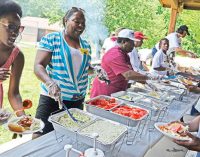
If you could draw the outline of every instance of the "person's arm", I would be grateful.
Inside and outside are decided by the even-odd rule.
[[[194,132],[198,131],[200,122],[200,116],[195,117],[192,121],[191,120],[188,124],[189,126],[189,130],[190,132]]]
[[[189,85],[188,87],[187,85],[187,89],[191,92],[198,93],[200,93],[200,87],[194,86]]]
[[[147,71],[149,71],[149,69],[146,63],[146,61],[141,61],[142,63],[143,68]]]
[[[176,48],[175,49],[176,53],[178,53],[180,55],[191,57],[193,58],[197,58],[198,56],[192,52],[190,51],[185,50],[179,47],[178,47]]]
[[[24,55],[20,52],[16,58],[11,68],[10,83],[9,82],[8,97],[9,101],[14,111],[21,109],[23,107],[22,100],[19,90],[19,88],[20,80],[24,65]],[[26,114],[22,111],[17,113],[17,116],[20,116]]]
[[[192,133],[187,132],[186,135],[190,137],[192,139],[187,141],[173,140],[173,141],[179,145],[180,145],[187,148],[187,149],[200,152],[200,138],[198,138],[198,137],[191,134]]]
[[[46,86],[48,89],[48,94],[53,98],[57,100],[60,94],[60,90],[59,85],[55,84],[57,83],[53,81],[49,76],[46,71],[46,67],[49,63],[51,59],[52,55],[52,53],[44,50],[38,50],[36,56],[34,66],[34,72],[38,79],[42,81]]]
[[[52,55],[52,53],[44,50],[38,50],[36,56],[34,66],[34,72],[38,79],[42,81],[44,83],[48,83],[48,82],[50,83],[54,81],[49,77],[49,76],[46,71],[46,67],[49,63],[51,59]]]
[[[140,81],[138,82],[142,81],[143,82],[147,80],[149,78],[147,76],[143,75],[132,70],[128,70],[130,71],[127,71],[123,73],[122,72],[123,78],[124,76],[126,80],[131,80]]]

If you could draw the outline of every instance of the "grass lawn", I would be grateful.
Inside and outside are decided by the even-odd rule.
[[[38,101],[40,92],[40,82],[36,77],[33,72],[33,67],[36,53],[36,49],[35,46],[31,45],[24,44],[20,44],[19,46],[25,56],[25,64],[20,84],[20,91],[23,101],[24,99],[28,99],[32,100],[33,104],[32,108],[27,110],[26,109],[26,114],[30,114],[33,116],[35,116],[36,109],[38,105]],[[13,134],[7,130],[4,126],[0,126],[0,144],[7,142],[11,140]],[[8,85],[8,81],[5,81],[4,84],[4,106],[2,107],[6,108],[10,108],[8,109],[13,112],[13,111],[11,107],[7,98]],[[89,98],[87,94],[86,99],[88,99]]]
[[[26,99],[31,99],[33,103],[33,104],[32,108],[26,111],[26,114],[30,114],[33,116],[35,116],[35,112],[38,104],[39,95],[40,91],[40,83],[38,79],[36,77],[33,72],[33,67],[36,51],[35,47],[31,45],[19,45],[25,56],[25,64],[20,84],[20,92],[23,100]],[[0,126],[0,144],[10,141],[12,138],[12,133],[9,132],[4,126]],[[7,98],[8,85],[8,81],[7,81],[3,84],[4,86],[4,106],[2,107],[7,108],[9,108],[10,111],[14,111],[11,108]]]

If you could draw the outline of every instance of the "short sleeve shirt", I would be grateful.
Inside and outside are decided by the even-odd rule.
[[[181,38],[178,38],[177,34],[178,33],[174,32],[169,34],[164,38],[167,38],[169,41],[169,49],[181,47]],[[157,43],[155,47],[156,47],[157,50],[159,50],[159,43]]]
[[[155,55],[153,58],[152,64],[152,68],[151,71],[161,75],[165,75],[166,73],[166,71],[158,71],[153,68],[165,67],[168,65],[166,63],[167,57],[162,50],[159,50]]]
[[[133,51],[128,54],[129,55],[131,64],[134,71],[136,71],[140,70],[140,63],[141,65],[140,57],[139,57],[137,49],[133,48],[135,49],[131,50]]]
[[[122,74],[130,70],[132,70],[132,68],[128,54],[126,54],[123,52],[121,50],[119,46],[116,46],[112,48],[103,56],[101,65],[103,69],[107,72],[108,77],[111,82],[108,86],[106,83],[105,83],[98,80],[98,78],[94,78],[96,79],[94,80],[91,92],[91,97],[94,97],[100,95],[108,95],[108,96],[115,92],[122,91],[127,89],[128,81],[124,78]]]

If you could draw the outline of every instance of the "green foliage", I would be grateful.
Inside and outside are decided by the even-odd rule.
[[[110,32],[120,27],[125,27],[144,32],[144,34],[148,36],[149,39],[145,41],[143,47],[151,48],[162,38],[166,36],[168,29],[170,17],[170,9],[166,8],[163,8],[160,4],[159,0],[106,0],[105,19],[105,24],[108,28]],[[24,12],[24,16],[37,16],[42,17],[49,18],[51,22],[55,22],[60,20],[64,14],[65,10],[64,10],[64,4],[66,4],[67,0],[16,0],[22,7]],[[177,27],[183,24],[188,25],[191,33],[191,37],[186,37],[184,40],[183,47],[187,49],[195,52],[200,53],[200,34],[199,30],[200,20],[200,11],[183,10],[179,15],[177,19]],[[91,0],[91,3],[95,4],[98,2]],[[83,4],[85,2],[87,1],[83,0]],[[76,1],[74,0],[74,4]]]
[[[14,0],[17,2],[22,6],[23,12],[23,16],[32,16],[45,18],[49,18],[50,22],[53,23],[60,20],[64,13],[62,9],[62,5],[64,1],[65,0]]]
[[[150,48],[154,46],[154,44],[167,35],[169,25],[170,15],[170,9],[164,8],[161,6],[158,0],[122,0],[124,1],[118,0],[107,0],[107,6],[106,10],[105,23],[108,28],[110,32],[120,27],[125,27],[144,32],[144,34],[148,36],[149,39],[145,41],[143,47],[147,47]],[[183,44],[183,48],[196,52],[200,54],[200,34],[199,30],[200,20],[200,11],[191,11],[185,10],[180,13],[177,19],[177,27],[183,24],[188,25],[192,36],[185,37]]]

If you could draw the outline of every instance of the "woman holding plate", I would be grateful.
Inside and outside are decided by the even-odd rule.
[[[22,101],[21,96],[19,90],[19,86],[22,72],[24,65],[24,56],[23,54],[15,44],[15,41],[20,34],[23,30],[24,28],[21,24],[22,11],[20,6],[18,4],[11,0],[1,0],[0,3],[0,57],[0,109],[2,108],[3,102],[3,82],[8,79],[9,79],[8,97],[10,103],[12,107],[15,111],[20,109],[24,106],[22,106]],[[17,112],[17,116],[25,115],[23,111],[19,111],[21,112]]]

